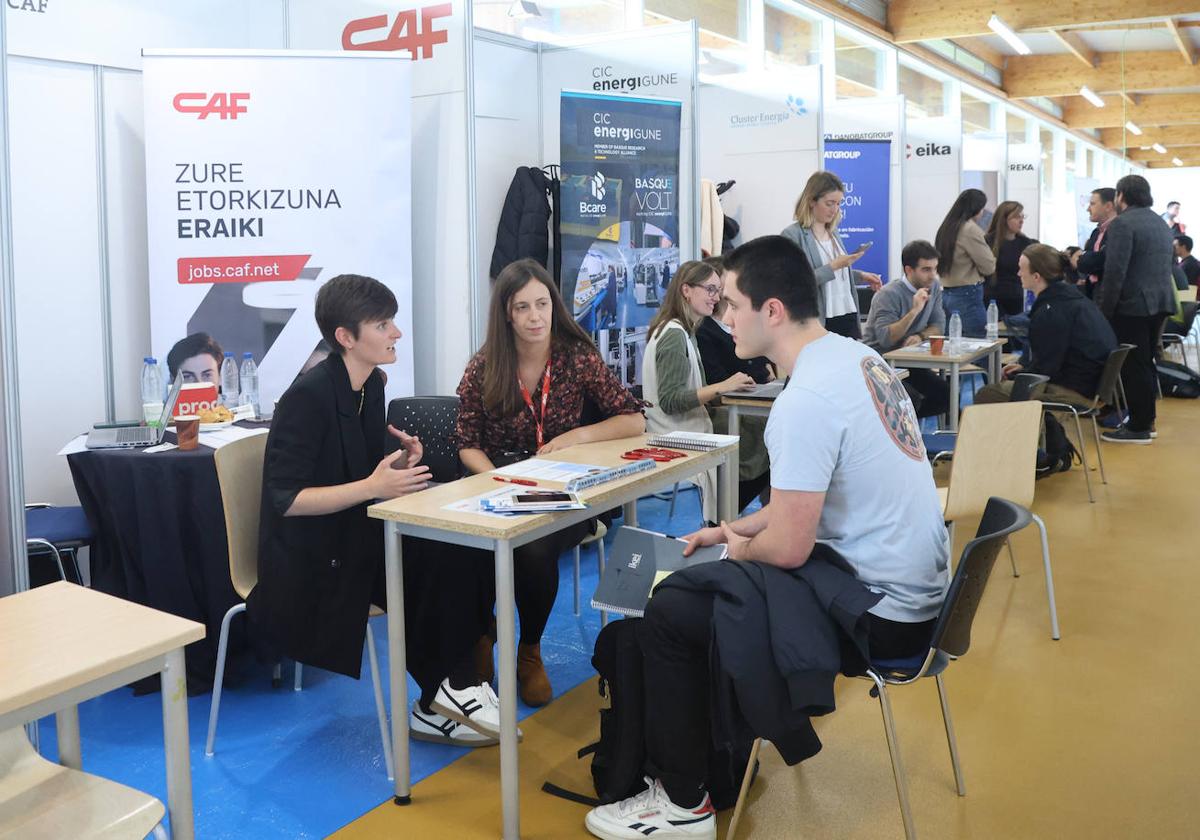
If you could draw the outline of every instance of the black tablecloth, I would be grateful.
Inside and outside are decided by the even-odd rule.
[[[79,500],[97,536],[91,550],[92,588],[202,623],[208,628],[206,638],[185,647],[189,694],[211,689],[221,624],[225,612],[239,601],[230,581],[225,526],[212,449],[202,446],[195,450],[148,453],[141,450],[91,450],[67,456]],[[231,628],[229,659],[246,647],[243,619],[235,619]]]

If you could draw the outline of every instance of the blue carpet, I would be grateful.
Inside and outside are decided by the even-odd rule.
[[[272,689],[269,668],[249,664],[228,678],[223,694],[214,758],[203,756],[210,694],[188,700],[196,835],[207,840],[226,838],[322,838],[391,797],[392,787],[386,776],[366,658],[361,681],[306,667],[302,692],[291,691],[292,669],[284,667],[284,688]],[[139,697],[122,688],[79,706],[84,770],[166,799],[160,696],[156,694]],[[589,660],[599,625],[599,613],[587,606],[597,581],[596,549],[589,545],[581,556],[581,617],[573,615],[573,554],[567,552],[560,560],[560,591],[542,644],[543,658],[557,696],[595,675]],[[701,524],[697,491],[679,492],[675,516],[667,519],[668,501],[647,497],[638,506],[641,527],[680,536]],[[413,741],[410,750],[414,783],[445,767],[468,750]],[[42,753],[53,760],[58,755],[52,716],[40,722]],[[372,620],[387,695],[386,618]],[[534,710],[521,705],[519,715],[522,719]],[[410,699],[418,693],[409,679]]]

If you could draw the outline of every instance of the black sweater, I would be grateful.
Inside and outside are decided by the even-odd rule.
[[[748,373],[758,384],[767,383],[769,376],[768,359],[761,357],[745,360],[736,356],[734,340],[723,328],[710,317],[702,319],[696,330],[695,337],[703,365],[706,382],[710,384],[721,382],[738,372]]]
[[[1030,313],[1029,352],[1031,356],[1024,365],[1025,371],[1049,376],[1051,383],[1071,389],[1087,397],[1094,396],[1107,357],[1117,346],[1115,334],[1097,306],[1074,286],[1061,282],[1054,282],[1037,297]]]

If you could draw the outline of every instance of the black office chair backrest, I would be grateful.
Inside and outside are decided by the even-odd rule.
[[[1182,302],[1182,328],[1176,330],[1175,326],[1178,322],[1168,319],[1165,323],[1164,334],[1175,334],[1186,338],[1190,333],[1193,324],[1196,318],[1199,304],[1196,302]]]
[[[449,482],[460,478],[463,472],[456,445],[453,438],[460,402],[458,396],[419,396],[392,400],[388,406],[387,422],[399,430],[419,437],[424,451],[422,462],[430,467],[432,480],[436,482]],[[399,448],[399,442],[390,432],[387,436],[386,450],[390,453]]]
[[[975,537],[965,546],[958,566],[952,579],[931,640],[931,646],[953,656],[963,656],[970,647],[971,627],[996,558],[1009,535],[1028,526],[1032,520],[1031,514],[1024,507],[997,497],[991,497],[988,502]]]
[[[1097,388],[1097,397],[1106,405],[1115,405],[1117,401],[1117,387],[1123,365],[1128,354],[1135,346],[1131,344],[1121,344],[1110,353],[1103,370]]]
[[[1039,395],[1042,387],[1049,381],[1049,377],[1045,375],[1028,373],[1021,373],[1015,377],[1010,395],[1010,402],[1027,401],[1034,398],[1035,391]]]

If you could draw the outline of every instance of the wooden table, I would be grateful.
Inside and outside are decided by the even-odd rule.
[[[161,674],[164,739],[171,836],[177,840],[191,840],[194,834],[183,645],[205,638],[205,628],[201,624],[65,582],[58,582],[0,599],[0,639],[4,645],[0,661],[0,731],[55,713],[60,764],[81,770],[78,703],[153,674]]]
[[[739,446],[732,444],[707,452],[692,452],[685,458],[657,464],[654,469],[580,491],[580,496],[590,504],[586,510],[503,518],[444,510],[445,505],[498,489],[490,473],[480,474],[369,507],[369,516],[385,520],[385,561],[393,750],[395,759],[395,801],[399,805],[410,804],[409,740],[401,536],[406,535],[490,550],[495,554],[498,647],[499,651],[500,753],[504,840],[519,838],[516,654],[513,567],[513,549],[618,506],[632,507],[639,497],[665,488],[715,466],[718,473],[718,515],[730,522],[736,515]],[[646,445],[646,434],[630,438],[576,446],[547,455],[546,459],[608,467],[622,465],[621,453]]]
[[[731,392],[721,396],[719,405],[728,408],[728,435],[738,435],[740,431],[740,415],[768,417],[776,398],[738,396],[737,392]],[[903,369],[896,369],[894,372],[899,380],[905,380],[908,376],[908,371]]]
[[[988,356],[988,378],[990,383],[999,383],[1001,376],[1001,356],[1003,341],[963,338],[963,351],[951,354],[947,346],[942,354],[935,355],[931,354],[928,340],[914,346],[901,348],[882,354],[885,360],[897,367],[918,368],[949,371],[950,389],[948,423],[950,431],[957,431],[960,406],[960,379],[962,367]]]

